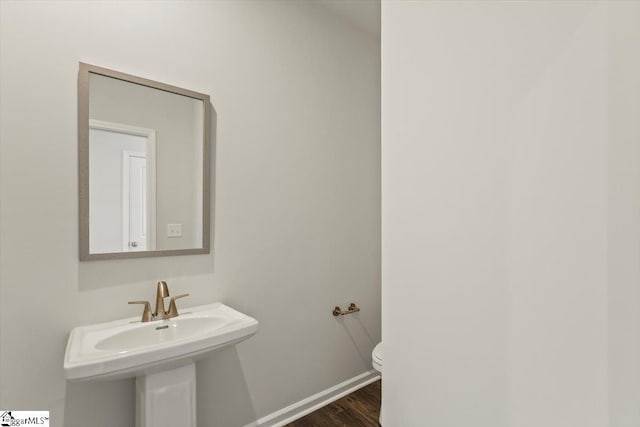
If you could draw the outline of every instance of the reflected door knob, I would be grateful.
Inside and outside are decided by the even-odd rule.
[[[132,242],[130,242],[130,246],[133,247],[137,247],[138,245],[138,243],[134,241]]]

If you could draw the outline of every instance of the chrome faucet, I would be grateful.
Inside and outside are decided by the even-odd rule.
[[[184,294],[172,297],[169,306],[169,310],[165,310],[164,305],[164,299],[170,295],[166,281],[161,281],[157,283],[156,304],[155,312],[151,312],[150,302],[146,301],[130,301],[129,304],[144,304],[144,310],[142,315],[141,322],[147,322],[155,320],[163,320],[179,316],[175,300],[188,296],[190,294]]]

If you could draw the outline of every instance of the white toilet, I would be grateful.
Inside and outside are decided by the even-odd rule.
[[[382,375],[383,356],[383,345],[381,341],[378,345],[376,345],[372,352],[372,367],[376,370]],[[383,414],[382,405],[381,403],[379,423],[382,427]]]

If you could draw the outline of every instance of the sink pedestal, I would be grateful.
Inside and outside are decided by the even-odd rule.
[[[136,377],[136,427],[196,427],[196,371],[194,361],[180,367],[166,370],[156,373]]]

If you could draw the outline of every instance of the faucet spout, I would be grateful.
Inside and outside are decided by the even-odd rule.
[[[164,319],[167,313],[164,307],[164,298],[169,296],[169,292],[167,284],[164,280],[157,283],[157,287],[156,304],[155,311],[153,314],[155,318],[159,317]]]
[[[169,297],[170,295],[166,281],[161,281],[157,283],[156,305],[155,312],[151,313],[150,303],[146,301],[132,301],[128,304],[143,304],[145,306],[141,321],[146,322],[158,320],[164,320],[179,316],[175,301],[176,300],[190,295],[188,294],[178,295],[171,298],[168,310],[165,310],[164,302],[164,298]]]

